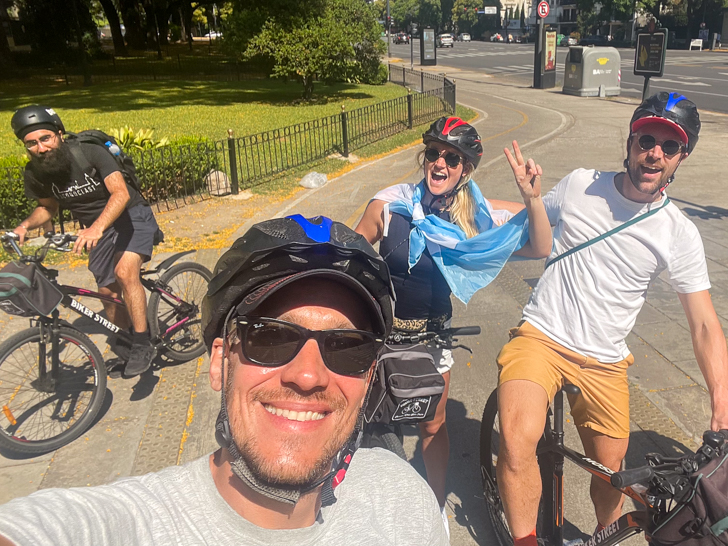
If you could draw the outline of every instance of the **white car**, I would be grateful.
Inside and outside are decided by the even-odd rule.
[[[208,33],[203,37],[207,38],[211,38],[214,39],[222,37],[222,33],[221,32],[213,31]]]
[[[439,35],[437,39],[437,47],[447,47],[454,48],[454,42],[452,34],[446,33]]]
[[[471,36],[467,33],[461,33],[458,37],[458,41],[465,42],[470,42],[471,40]]]
[[[504,40],[503,36],[501,34],[497,33],[492,35],[491,36],[490,38],[491,42],[503,42]]]

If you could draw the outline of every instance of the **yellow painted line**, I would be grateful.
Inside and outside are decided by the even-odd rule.
[[[494,135],[492,135],[486,138],[485,139],[481,138],[481,142],[489,141],[509,133],[527,124],[529,120],[528,115],[524,112],[517,109],[499,104],[496,106],[503,108],[516,112],[521,115],[523,119],[522,119],[521,123],[513,127]]]

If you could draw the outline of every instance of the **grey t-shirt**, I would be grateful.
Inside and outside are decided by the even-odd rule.
[[[82,488],[41,490],[25,498],[15,499],[0,507],[0,534],[19,545],[49,546],[76,545],[171,545],[270,546],[341,545],[442,546],[448,543],[437,501],[426,482],[408,464],[389,452],[379,449],[361,449],[355,454],[345,479],[335,491],[337,500],[333,505],[323,508],[314,524],[307,528],[288,530],[269,530],[254,525],[236,513],[219,494],[213,481],[207,456],[180,467],[170,467],[159,472],[120,480],[110,485]]]

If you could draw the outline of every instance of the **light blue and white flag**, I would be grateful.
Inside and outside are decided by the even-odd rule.
[[[488,285],[499,273],[513,253],[521,248],[528,241],[528,218],[525,209],[514,216],[507,211],[495,210],[484,198],[478,186],[471,179],[468,183],[477,206],[475,221],[480,233],[469,239],[459,226],[431,214],[425,215],[421,202],[425,189],[424,180],[417,184],[400,184],[385,189],[377,193],[373,199],[385,201],[384,217],[386,237],[390,211],[411,219],[415,227],[410,231],[408,264],[410,269],[415,266],[426,248],[439,268],[455,296],[466,304],[478,290]]]

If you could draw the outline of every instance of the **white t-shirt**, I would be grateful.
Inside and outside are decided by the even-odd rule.
[[[208,455],[180,467],[170,467],[159,472],[120,480],[111,485],[83,488],[41,490],[27,497],[15,499],[0,507],[0,534],[20,546],[103,545],[107,546],[160,545],[270,546],[337,546],[342,545],[381,546],[445,546],[449,543],[435,496],[426,483],[411,466],[393,454],[380,449],[360,449],[355,453],[345,479],[335,490],[336,502],[322,509],[314,524],[306,528],[283,530],[264,529],[249,522],[232,509],[218,492],[210,471]]]
[[[672,202],[663,209],[623,230],[558,261],[546,269],[523,312],[523,318],[563,346],[606,363],[618,362],[630,354],[624,339],[633,327],[644,301],[649,284],[664,270],[668,272],[670,285],[679,293],[691,293],[709,289],[710,285],[702,242],[697,228]],[[550,222],[554,228],[554,246],[547,262],[566,251],[598,236],[664,203],[664,199],[648,204],[633,202],[621,195],[614,185],[615,172],[578,169],[561,180],[543,199]]]

